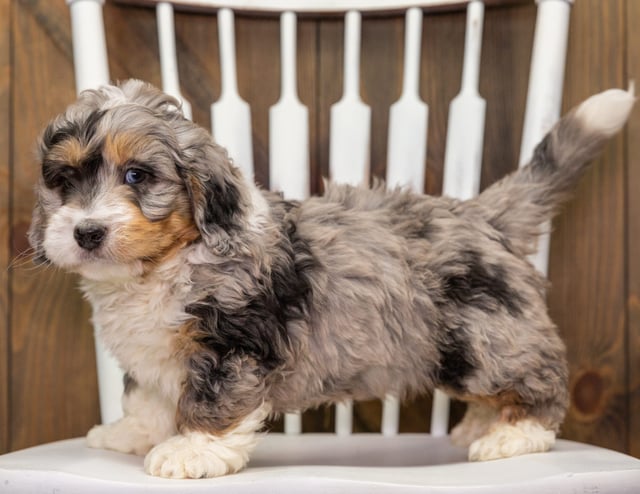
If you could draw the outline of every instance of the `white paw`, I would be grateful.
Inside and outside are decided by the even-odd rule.
[[[484,461],[510,457],[530,453],[543,452],[549,450],[555,442],[555,432],[546,429],[536,421],[531,419],[523,419],[514,424],[498,423],[492,428],[489,433],[473,442],[469,449],[469,461]]]
[[[220,437],[198,432],[191,432],[184,435],[174,436],[155,447],[148,453],[145,459],[145,471],[151,475],[169,478],[207,478],[221,476],[229,473],[233,473],[243,468],[248,460],[249,453],[252,448],[247,448],[243,441],[234,445],[233,434]]]
[[[97,449],[106,449],[106,438],[108,435],[108,425],[97,425],[90,429],[86,436],[87,444],[89,447]]]
[[[92,448],[113,450],[119,452],[143,456],[150,450],[153,445],[146,434],[135,428],[126,417],[112,424],[94,426],[88,433],[86,437],[87,445]]]

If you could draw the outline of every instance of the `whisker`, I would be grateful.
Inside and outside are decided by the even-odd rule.
[[[32,258],[35,253],[35,251],[32,247],[21,252],[14,257],[9,263],[7,267],[7,271],[13,269],[20,268],[25,266],[29,263],[32,263]]]
[[[7,266],[6,271],[14,271],[18,270],[23,273],[35,274],[43,272],[55,272],[58,268],[49,261],[37,263],[33,261],[36,251],[32,247],[21,252],[13,258]]]

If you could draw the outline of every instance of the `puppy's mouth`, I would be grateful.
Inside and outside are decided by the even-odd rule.
[[[136,276],[142,273],[143,261],[133,261],[126,263],[115,259],[108,253],[108,249],[94,249],[89,251],[82,249],[78,249],[72,256],[68,256],[63,261],[56,259],[51,262],[66,271],[76,273],[87,279],[97,281],[111,280]]]
[[[123,273],[128,276],[137,276],[152,270],[166,259],[176,254],[182,246],[197,239],[199,234],[189,217],[176,213],[156,221],[150,221],[137,209],[125,201],[118,202],[114,200],[108,207],[94,207],[90,210],[82,209],[73,206],[63,207],[50,217],[44,232],[42,246],[44,253],[53,265],[67,271],[79,273],[83,276],[92,279],[101,278],[120,277]]]

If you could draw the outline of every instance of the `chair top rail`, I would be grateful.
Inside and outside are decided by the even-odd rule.
[[[243,11],[249,13],[258,13],[271,14],[286,11],[293,11],[300,14],[342,14],[351,10],[382,14],[405,11],[412,7],[419,7],[425,10],[463,10],[471,0],[172,0],[168,3],[173,4],[175,8],[183,10],[215,10],[223,8],[229,8],[235,11]],[[164,2],[160,0],[112,0],[121,4],[144,5],[151,6]],[[534,0],[484,0],[486,6],[525,3],[530,3]],[[572,3],[574,0],[560,0]],[[75,0],[66,0],[70,2]]]

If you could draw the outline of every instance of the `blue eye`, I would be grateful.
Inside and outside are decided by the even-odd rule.
[[[146,172],[142,170],[134,168],[130,168],[132,169],[127,170],[125,174],[124,181],[127,184],[131,185],[135,185],[140,183],[145,180],[147,176]]]

